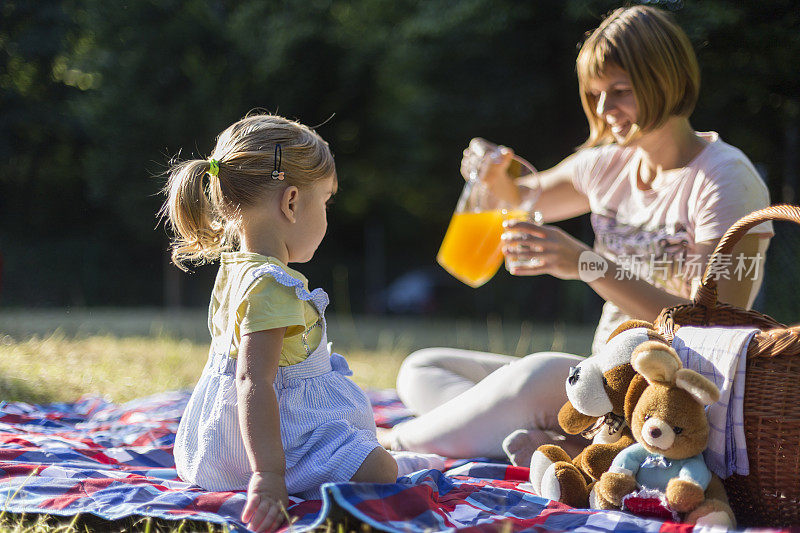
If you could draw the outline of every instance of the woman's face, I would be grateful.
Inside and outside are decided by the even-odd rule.
[[[618,143],[622,144],[633,126],[637,121],[637,106],[631,81],[627,73],[619,67],[609,67],[604,77],[589,80],[587,87],[592,100],[595,104],[595,112],[598,117],[607,124],[614,138]]]

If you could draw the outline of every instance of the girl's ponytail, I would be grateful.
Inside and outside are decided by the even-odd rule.
[[[172,261],[180,268],[184,270],[183,262],[187,261],[200,264],[217,259],[222,251],[226,248],[224,236],[225,229],[222,217],[209,198],[209,185],[206,180],[206,174],[211,180],[220,179],[210,174],[211,162],[202,160],[190,160],[178,164],[171,169],[164,192],[167,196],[167,200],[162,209],[162,217],[166,216],[175,236],[172,245]]]
[[[248,116],[228,127],[218,137],[211,159],[174,162],[168,172],[168,179],[163,191],[167,198],[160,212],[161,219],[166,218],[174,234],[172,245],[172,260],[179,268],[186,269],[181,263],[188,262],[201,264],[218,259],[222,252],[230,250],[236,246],[240,236],[242,210],[253,206],[262,201],[268,192],[280,190],[289,185],[301,188],[309,186],[321,179],[335,176],[335,165],[327,143],[315,132],[306,126],[279,116],[257,114]]]

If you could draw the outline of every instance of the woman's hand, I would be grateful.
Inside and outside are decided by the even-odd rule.
[[[520,199],[520,194],[517,186],[508,172],[509,167],[514,155],[513,149],[502,146],[496,146],[481,138],[473,138],[468,147],[464,150],[460,168],[462,176],[467,180],[473,177],[480,177],[482,182],[486,184],[495,196],[504,200],[513,206],[519,205]]]
[[[538,266],[522,266],[512,267],[508,270],[514,275],[532,275],[549,274],[561,279],[571,280],[579,279],[578,264],[581,253],[590,250],[588,246],[572,237],[558,227],[545,225],[538,225],[528,221],[518,220],[509,220],[504,222],[505,231],[502,236],[503,242],[503,252],[509,261],[520,261],[533,259],[538,262]]]
[[[241,519],[251,531],[259,532],[264,531],[273,531],[284,521],[286,508],[288,504],[288,496],[283,475],[267,472],[254,472],[250,480],[247,493],[247,500],[242,513]]]

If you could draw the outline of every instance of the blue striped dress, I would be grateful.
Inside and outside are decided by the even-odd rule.
[[[376,428],[370,404],[364,392],[348,378],[352,374],[343,356],[331,352],[324,315],[329,298],[321,288],[308,292],[301,282],[273,263],[252,270],[241,294],[261,276],[268,275],[287,287],[294,287],[298,298],[312,303],[318,311],[322,325],[322,338],[318,346],[304,361],[290,366],[280,367],[273,385],[278,402],[281,436],[286,462],[286,483],[288,492],[306,498],[318,498],[320,485],[327,482],[348,481],[374,449],[380,446],[375,436]],[[190,399],[178,428],[174,450],[177,472],[181,479],[211,491],[246,490],[251,472],[239,426],[235,380],[236,359],[229,356],[232,342],[228,342],[225,353],[215,352],[213,342],[208,361]],[[233,316],[227,330],[233,341],[234,327]]]

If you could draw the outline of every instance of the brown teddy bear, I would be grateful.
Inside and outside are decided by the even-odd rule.
[[[530,478],[533,489],[538,495],[576,507],[598,507],[590,498],[593,483],[608,469],[617,453],[635,442],[624,418],[624,405],[626,394],[636,373],[630,363],[630,358],[636,347],[649,341],[668,345],[666,340],[657,333],[649,322],[629,319],[612,333],[602,351],[586,359],[572,369],[566,381],[568,401],[560,410],[558,420],[564,431],[573,435],[582,434],[593,441],[572,459],[560,446],[550,445],[540,446],[533,454],[530,463]]]
[[[675,350],[661,342],[646,342],[636,347],[630,362],[639,375],[634,378],[625,400],[625,417],[637,442],[618,453],[607,472],[603,473],[594,487],[602,508],[623,507],[639,514],[677,520],[681,514],[687,523],[733,526],[735,522],[721,483],[708,469],[702,456],[707,444],[710,429],[704,407],[719,400],[719,391],[713,383],[693,370],[684,368]]]

